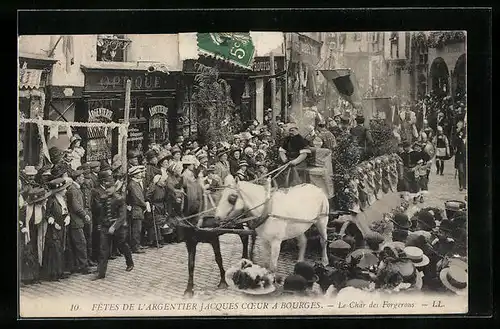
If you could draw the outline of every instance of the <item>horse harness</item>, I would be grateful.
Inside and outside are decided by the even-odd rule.
[[[272,208],[272,195],[264,201],[264,202],[244,211],[244,212],[234,218],[230,219],[220,226],[223,227],[232,224],[242,224],[247,223],[250,229],[254,230],[258,227],[262,225],[269,217],[273,217],[279,219],[288,220],[292,220],[296,222],[300,222],[309,223],[312,221],[316,221],[320,218],[329,214],[320,214],[316,217],[311,220],[306,220],[298,218],[271,214],[270,211]],[[243,217],[248,214],[253,210],[262,206],[264,205],[264,209],[262,215],[258,216]],[[229,203],[233,205],[233,210],[236,203],[237,196],[233,194],[229,196]],[[237,192],[239,196],[243,199],[243,196],[240,189],[236,188],[232,188]],[[231,209],[230,213],[233,211]]]

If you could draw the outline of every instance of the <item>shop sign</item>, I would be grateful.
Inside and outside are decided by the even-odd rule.
[[[162,105],[156,105],[152,107],[151,107],[149,111],[150,111],[150,117],[152,117],[155,115],[159,114],[165,116],[167,116],[168,110],[168,108]]]
[[[97,108],[89,111],[89,122],[101,122],[102,118],[109,120],[107,121],[112,121],[113,112],[111,110],[104,108]]]
[[[270,61],[270,57],[264,56],[266,57],[256,57],[253,64],[252,68],[254,72],[258,72],[260,74],[269,74],[271,70],[269,69],[271,68]],[[275,56],[274,61],[274,66],[275,74],[279,72],[284,71],[284,56]]]
[[[143,124],[135,124],[129,126],[128,133],[127,142],[142,141],[144,138],[145,125]]]
[[[175,89],[175,81],[171,78],[166,78],[160,74],[133,73],[127,74],[104,74],[100,72],[86,72],[85,91],[115,91],[120,92],[125,91],[126,82],[129,78],[131,81],[131,87],[132,91],[148,90],[152,90]]]

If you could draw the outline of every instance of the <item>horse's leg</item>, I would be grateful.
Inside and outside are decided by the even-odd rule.
[[[193,290],[194,284],[194,274],[195,262],[196,252],[197,242],[193,240],[192,241],[192,237],[188,237],[186,240],[186,245],[188,253],[188,269],[189,275],[187,287],[184,293],[184,296],[188,297],[192,297],[194,294]]]
[[[298,247],[299,247],[298,262],[300,262],[304,261],[306,248],[307,242],[307,238],[305,234],[303,233],[297,237]]]
[[[249,239],[248,235],[240,235],[240,237],[243,247],[242,254],[242,258],[244,259],[248,259],[248,253]]]
[[[249,254],[250,259],[253,263],[254,258],[254,254],[256,239],[257,238],[256,234],[252,234],[250,240],[251,240],[251,244]]]
[[[225,279],[225,271],[223,266],[223,262],[220,247],[220,243],[219,238],[217,235],[211,242],[212,247],[214,252],[216,262],[219,268],[221,277],[220,281],[218,285],[218,288],[226,288],[228,287],[227,283]]]
[[[274,273],[277,271],[279,254],[280,254],[281,242],[283,241],[276,239],[273,240],[269,242],[270,248],[270,271]]]
[[[320,240],[322,251],[322,264],[326,266],[327,265],[329,264],[328,256],[327,251],[327,234],[328,216],[323,216],[325,217],[320,218],[316,224],[315,226],[316,226],[320,236]]]

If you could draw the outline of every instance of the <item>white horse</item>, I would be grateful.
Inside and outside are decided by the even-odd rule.
[[[263,240],[265,248],[270,252],[270,260],[269,269],[274,272],[276,271],[282,241],[297,237],[299,249],[298,261],[304,261],[307,239],[304,233],[314,224],[317,228],[321,237],[322,261],[324,265],[328,265],[327,246],[327,229],[329,209],[329,202],[323,190],[311,184],[304,184],[293,187],[287,190],[276,190],[271,195],[269,182],[268,188],[248,182],[235,180],[231,178],[224,180],[226,184],[215,212],[215,217],[222,221],[234,218],[246,211],[249,213],[244,216],[262,216],[267,203],[269,216],[266,221],[255,229],[257,236]]]

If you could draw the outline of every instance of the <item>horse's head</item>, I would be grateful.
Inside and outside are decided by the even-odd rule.
[[[227,177],[224,183],[226,187],[222,192],[220,200],[215,211],[215,217],[217,220],[224,221],[230,217],[235,216],[239,214],[244,210],[245,204],[241,197],[241,193],[239,191],[239,181],[231,176]]]

